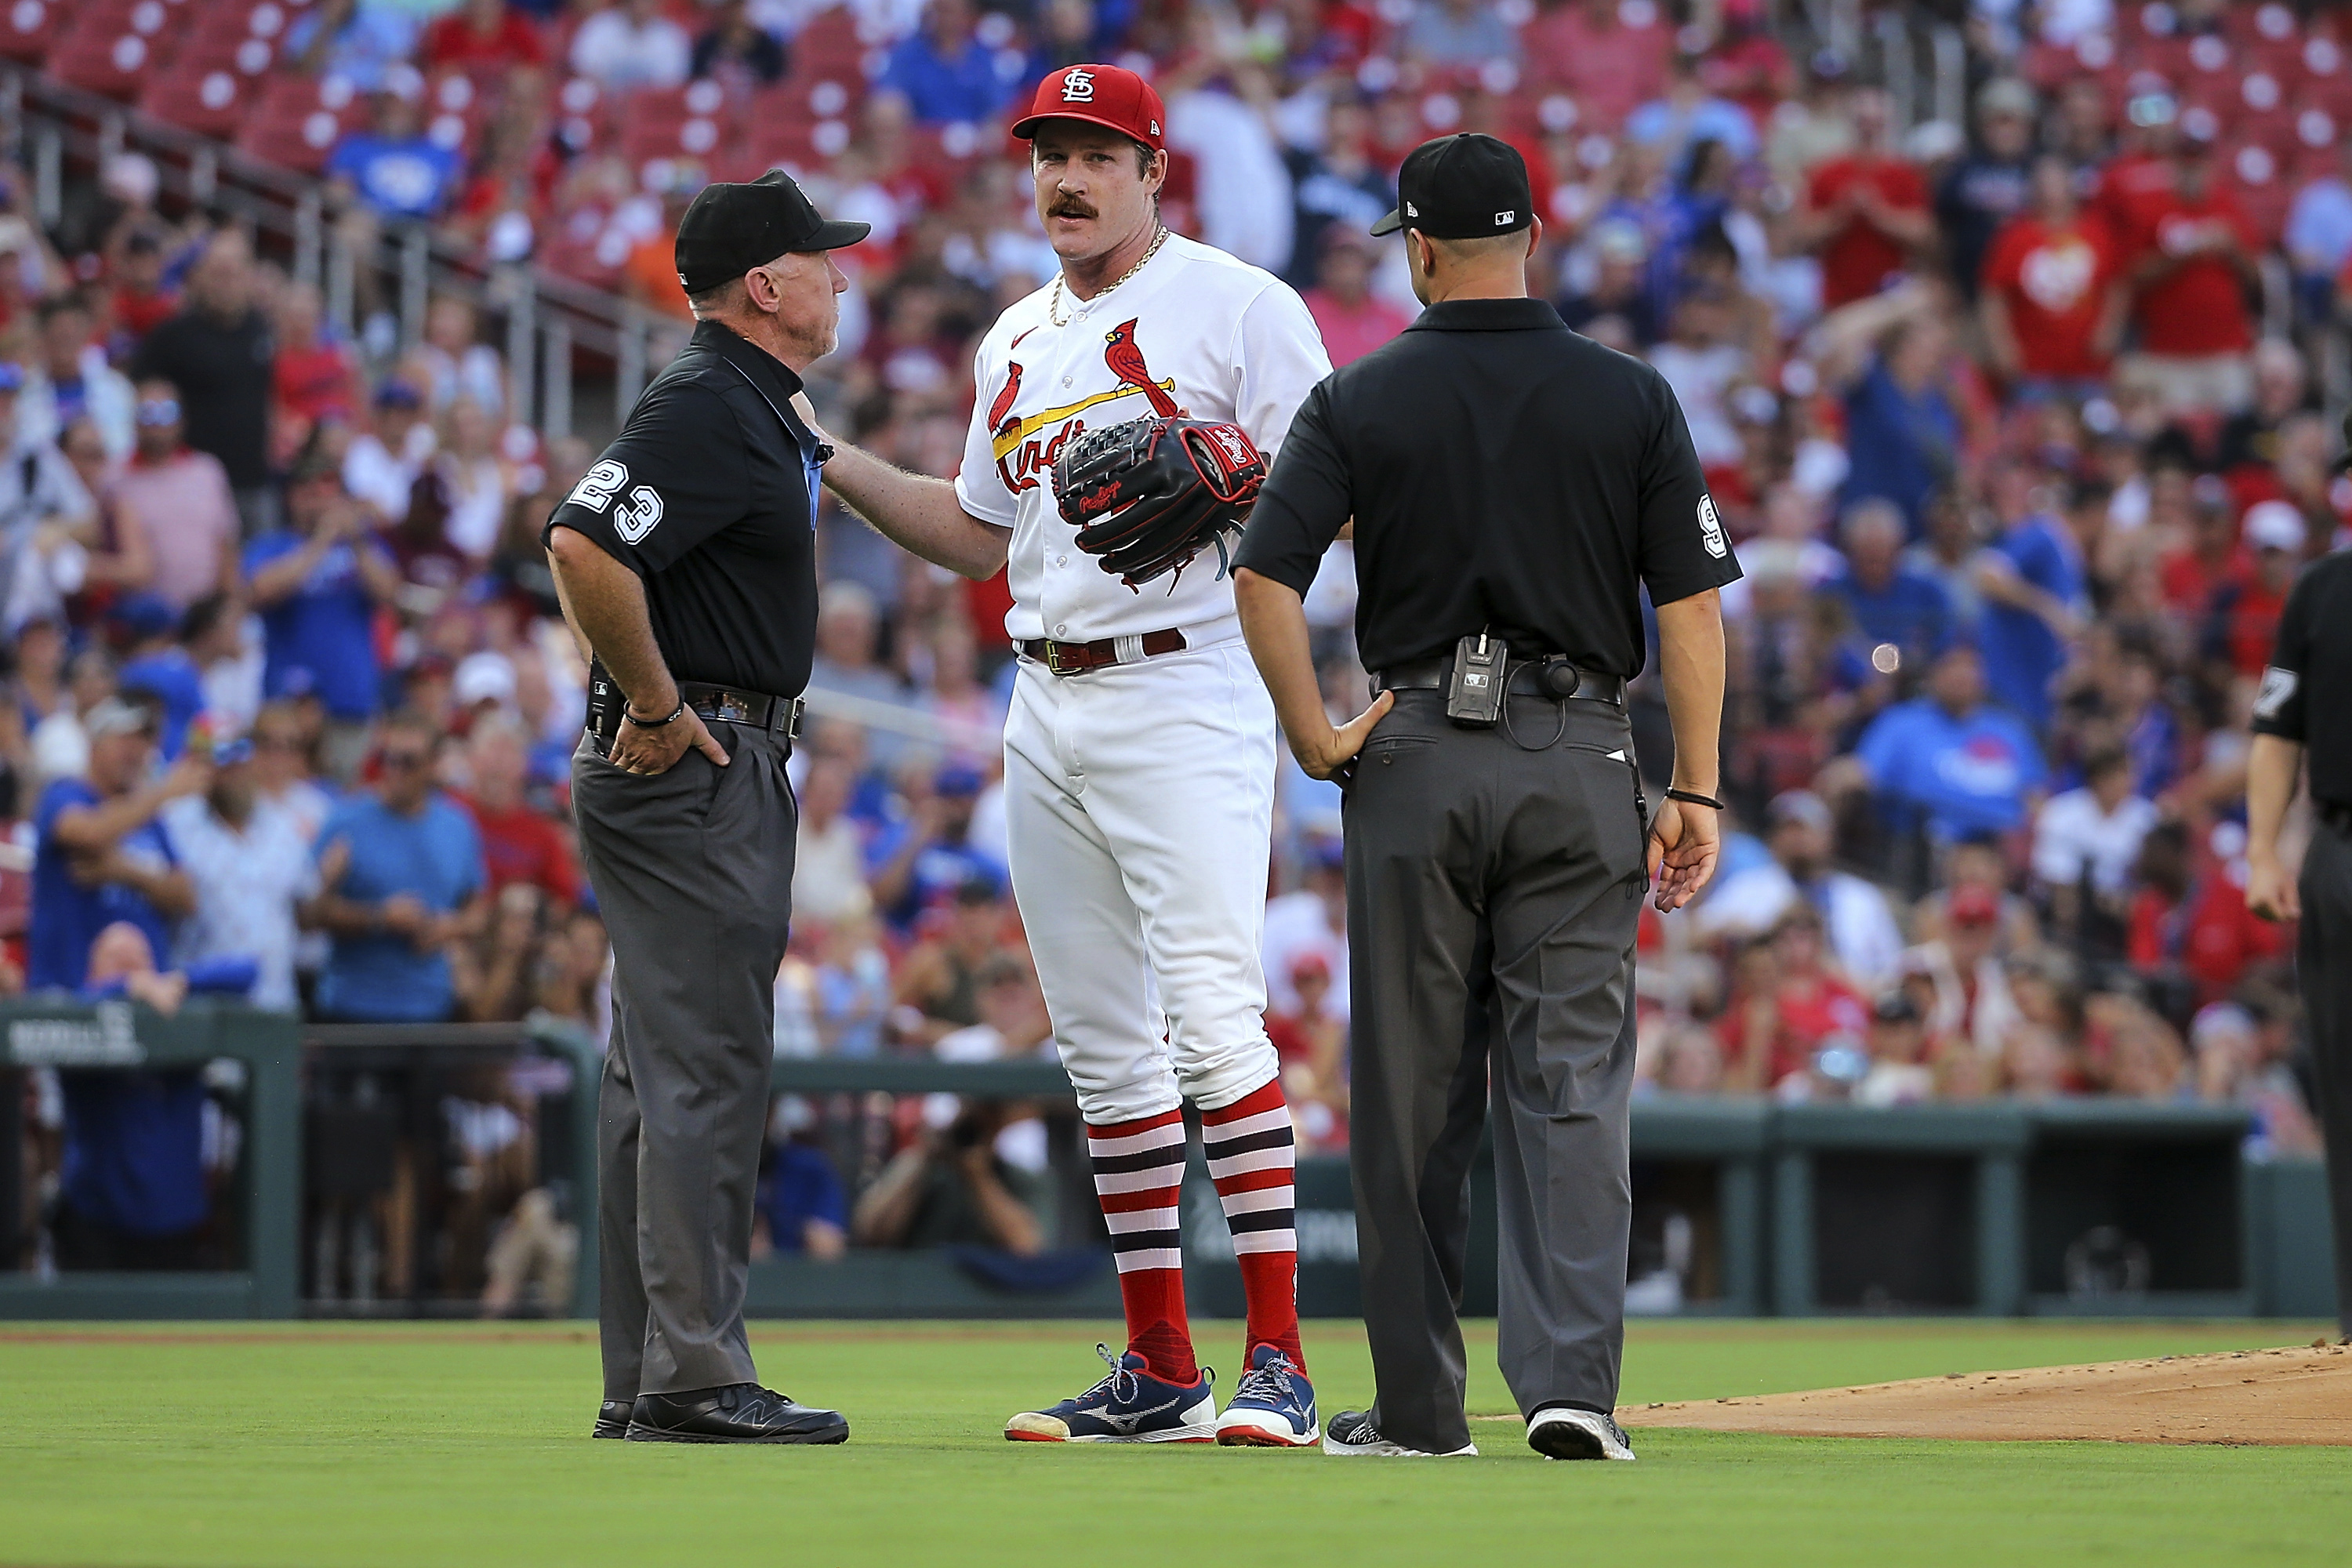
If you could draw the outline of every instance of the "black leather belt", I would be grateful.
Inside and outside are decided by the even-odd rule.
[[[1383,670],[1373,677],[1374,694],[1381,690],[1446,689],[1451,676],[1452,659],[1441,658],[1418,661]],[[1623,708],[1625,679],[1569,665],[1578,678],[1572,700],[1590,700]],[[1514,659],[1510,663],[1506,689],[1508,693],[1557,700],[1545,683],[1544,666],[1549,663],[1567,663],[1545,658]]]
[[[707,721],[729,723],[783,734],[787,743],[798,736],[804,700],[788,699],[700,682],[677,681],[677,689],[686,707]],[[614,703],[603,715],[605,721],[600,724],[595,708],[592,703],[590,727],[592,740],[599,755],[606,754],[622,716],[624,704]]]

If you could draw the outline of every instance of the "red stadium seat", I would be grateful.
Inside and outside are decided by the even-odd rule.
[[[45,64],[46,70],[68,85],[127,101],[135,98],[160,63],[157,43],[133,31],[111,29],[97,31],[78,26],[71,33],[59,40]]]
[[[139,107],[147,113],[192,132],[218,139],[232,138],[260,98],[261,88],[228,66],[190,70],[183,60],[152,79],[140,98]]]
[[[318,174],[343,132],[365,120],[365,104],[346,80],[335,77],[321,81],[289,74],[269,78],[260,100],[236,134],[236,146],[248,155],[305,173]]]
[[[65,0],[8,0],[5,12],[0,12],[0,57],[37,65],[45,59],[66,25],[68,9]]]

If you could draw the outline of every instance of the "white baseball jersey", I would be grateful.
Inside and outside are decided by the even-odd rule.
[[[1062,327],[1052,323],[1050,285],[1010,307],[983,338],[975,355],[976,402],[956,493],[971,515],[1012,530],[1007,578],[1015,603],[1005,622],[1012,638],[1084,642],[1178,627],[1195,648],[1236,637],[1239,628],[1230,582],[1219,580],[1214,562],[1195,561],[1171,585],[1165,578],[1132,591],[1077,549],[1051,488],[1053,462],[1079,433],[1159,414],[1238,424],[1271,460],[1305,395],[1331,370],[1318,330],[1297,291],[1269,273],[1192,239],[1171,234],[1139,272],[1089,301],[1061,291]]]

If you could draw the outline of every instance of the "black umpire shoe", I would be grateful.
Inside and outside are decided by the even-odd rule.
[[[601,1404],[599,1415],[592,1430],[592,1437],[599,1439],[623,1439],[626,1436],[633,1408],[633,1402],[606,1400]]]
[[[850,1426],[838,1412],[801,1405],[786,1396],[751,1383],[706,1390],[640,1395],[633,1407],[626,1436],[630,1442],[836,1444],[846,1441]]]

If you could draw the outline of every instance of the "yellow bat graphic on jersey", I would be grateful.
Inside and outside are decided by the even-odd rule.
[[[1045,428],[1067,419],[1089,408],[1115,400],[1147,395],[1143,386],[1123,383],[1119,386],[1023,419],[1018,425],[992,435],[992,451],[999,463],[1018,449],[1023,442]],[[1160,381],[1159,387],[1172,395],[1173,378]]]

